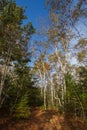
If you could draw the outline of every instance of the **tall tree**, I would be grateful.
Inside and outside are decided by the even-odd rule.
[[[69,48],[71,47],[72,48],[75,44],[75,42],[73,46],[71,40],[77,38],[79,41],[77,45],[76,45],[79,51],[78,52],[78,59],[81,63],[83,61],[85,64],[87,60],[86,54],[86,50],[87,48],[86,39],[84,38],[82,38],[82,36],[77,27],[77,23],[79,22],[83,22],[83,24],[86,17],[87,17],[86,13],[87,9],[87,1],[85,0],[79,0],[75,1],[69,0],[54,0],[56,1],[50,0],[46,0],[48,6],[49,4],[50,16],[50,17],[52,25],[48,31],[48,36],[51,44],[53,44],[54,49],[54,53],[57,59],[57,63],[58,63],[61,69],[63,80],[63,88],[62,86],[63,91],[62,92],[64,104],[66,103],[67,85],[65,81],[65,76],[70,69],[68,66],[69,64],[69,56],[71,53]],[[78,100],[84,114],[83,105],[80,98],[78,94],[76,93]],[[86,24],[85,27],[87,27]]]
[[[35,31],[31,23],[28,23],[25,25],[22,24],[23,20],[27,18],[26,17],[24,14],[24,9],[16,5],[17,4],[13,1],[5,0],[6,1],[2,0],[4,1],[0,1],[0,8],[1,6],[0,15],[0,47],[0,61],[2,61],[1,64],[3,64],[2,70],[3,68],[2,75],[2,76],[0,84],[0,99],[1,101],[1,97],[3,89],[4,83],[6,76],[9,71],[10,67],[11,69],[10,64],[13,63],[14,65],[14,62],[25,62],[27,59],[27,63],[29,58],[28,47],[28,42],[31,36],[34,32]]]

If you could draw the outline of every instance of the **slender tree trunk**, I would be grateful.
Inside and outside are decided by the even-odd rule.
[[[55,49],[55,53],[57,57],[58,61],[60,65],[63,77],[62,78],[63,83],[62,90],[62,99],[63,109],[64,111],[66,97],[66,88],[65,77],[65,73],[66,65],[64,66],[59,55],[57,47]]]
[[[8,69],[9,65],[12,52],[11,51],[10,47],[9,46],[8,55],[6,59],[6,63],[4,68],[4,72],[2,74],[0,86],[0,103],[2,99],[1,97],[2,93],[5,80],[6,76],[8,72]],[[3,104],[0,104],[0,108],[1,106]]]
[[[58,100],[59,106],[62,107],[62,104],[60,99],[57,95],[56,97],[55,91],[54,89],[54,99]]]
[[[41,97],[43,97],[43,80],[41,72],[39,69],[38,67],[38,69],[41,81],[41,87],[40,85],[41,93]]]
[[[47,74],[50,84],[51,97],[51,106],[53,109],[54,105],[54,86],[51,76],[50,76]]]
[[[45,111],[47,107],[46,106],[46,86],[44,86],[44,105]]]
[[[44,75],[44,105],[45,111],[47,107],[46,106],[46,81],[45,72]]]

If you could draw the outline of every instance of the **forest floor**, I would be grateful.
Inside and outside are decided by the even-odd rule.
[[[11,116],[9,116],[9,117],[5,115],[6,116],[1,115],[3,116],[0,115],[0,130],[87,130],[87,127],[80,118],[76,119],[73,117],[69,115],[59,114],[57,110],[42,110],[39,108],[34,108],[31,112],[31,117],[30,115],[29,119],[25,120],[21,119],[23,120],[13,120],[15,119]]]

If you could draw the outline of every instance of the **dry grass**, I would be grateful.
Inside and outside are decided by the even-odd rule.
[[[5,116],[0,117],[0,130],[87,130],[87,126],[85,125],[84,124],[82,120],[83,119],[78,118],[76,121],[75,118],[69,115],[66,116],[66,115],[59,114],[56,110],[47,110],[47,111],[39,109],[40,108],[37,108],[31,111],[31,115],[28,120],[15,120],[11,117]]]

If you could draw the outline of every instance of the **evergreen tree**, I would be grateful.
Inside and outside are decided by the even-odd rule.
[[[27,50],[28,48],[28,41],[30,40],[31,34],[35,33],[34,32],[34,29],[31,23],[26,24],[28,25],[24,25],[22,24],[23,20],[27,17],[24,14],[24,9],[16,5],[17,4],[13,1],[9,1],[5,0],[6,1],[2,0],[4,1],[0,1],[0,8],[1,6],[0,15],[0,47],[0,57],[1,67],[3,63],[2,71],[2,75],[0,83],[0,102],[2,99],[2,94],[5,81],[6,76],[11,68],[11,66],[9,65],[20,62],[26,59],[29,59],[29,54]],[[12,68],[14,68],[13,66]],[[28,64],[28,61],[27,62]]]

